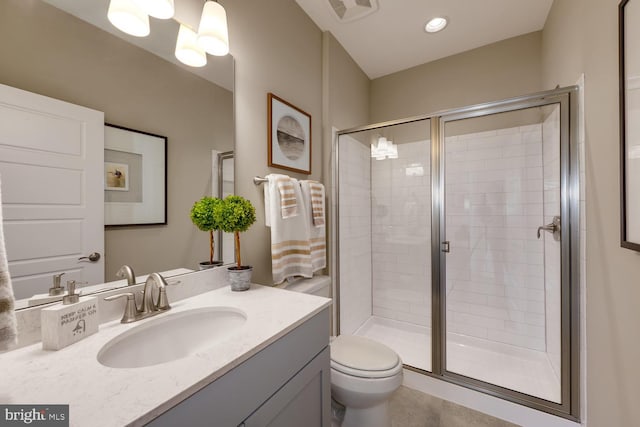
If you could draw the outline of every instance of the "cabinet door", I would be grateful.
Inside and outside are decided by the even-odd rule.
[[[275,392],[273,396],[262,405],[239,426],[245,427],[330,427],[330,358],[329,347],[325,349],[279,389]]]

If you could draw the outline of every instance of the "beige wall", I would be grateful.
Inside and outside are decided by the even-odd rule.
[[[333,128],[341,130],[370,123],[369,115],[370,99],[370,80],[330,32],[324,32],[323,37],[323,105],[325,109],[323,113],[324,118],[323,137],[323,179],[327,192],[327,206],[331,206],[333,202],[331,190],[332,186],[331,157],[333,142]],[[333,254],[332,247],[333,241],[332,236],[333,222],[332,218],[328,216],[327,256],[330,261]],[[333,268],[332,263],[328,262],[328,273],[332,272]]]
[[[550,13],[548,24],[543,33],[543,65],[545,86],[574,84],[581,73],[585,73],[586,200],[587,304],[586,312],[587,356],[587,422],[589,426],[636,426],[640,417],[640,343],[638,339],[640,290],[640,254],[620,247],[620,219],[618,99],[617,0],[556,0]]]
[[[535,92],[541,90],[541,32],[535,32],[495,43],[425,64],[403,71],[373,80],[371,96],[371,119],[375,122],[397,119],[430,113],[446,109],[507,98]]]
[[[328,107],[328,120],[327,126],[342,129],[369,124],[370,94],[371,81],[330,32],[324,32],[325,66],[326,73],[325,84],[327,95],[326,103]]]
[[[273,173],[285,173],[299,179],[319,179],[329,186],[330,149],[330,126],[347,127],[368,122],[369,80],[331,35],[323,35],[321,31],[293,0],[274,0],[267,2],[252,2],[247,0],[221,1],[227,10],[231,44],[230,49],[235,59],[236,70],[235,83],[236,145],[236,193],[252,201],[256,208],[257,222],[241,236],[243,262],[254,266],[253,280],[258,283],[271,284],[270,231],[264,224],[264,204],[262,187],[254,186],[252,176]],[[272,92],[312,115],[312,174],[308,176],[268,167],[267,154],[267,92]]]
[[[583,70],[583,51],[585,42],[583,29],[584,13],[583,0],[563,0],[555,1],[548,15],[542,35],[542,81],[544,89],[552,89],[558,85],[562,87],[576,84]]]
[[[257,175],[263,176],[270,173],[285,173],[299,179],[306,179],[308,176],[267,167],[267,93],[272,92],[308,113],[312,116],[312,173],[308,178],[319,180],[322,174],[322,34],[320,30],[293,0],[250,1],[246,0],[220,1],[227,10],[231,53],[235,59],[236,73],[235,90],[236,145],[235,154],[236,165],[235,174],[237,194],[249,199],[256,208],[257,222],[241,236],[243,263],[254,266],[253,282],[271,285],[270,230],[265,226],[263,189],[253,184],[252,177]]]
[[[133,227],[107,230],[105,241],[106,278],[112,279],[116,270],[123,264],[130,264],[138,274],[180,267],[194,267],[208,256],[208,236],[194,227],[189,218],[189,211],[194,201],[210,192],[211,149],[231,150],[233,146],[233,94],[182,69],[39,1],[31,0],[1,0],[0,5],[0,58],[0,83],[103,111],[107,122],[168,137],[168,226]]]

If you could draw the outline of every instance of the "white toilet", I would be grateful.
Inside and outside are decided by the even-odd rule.
[[[391,427],[388,405],[390,395],[402,384],[402,362],[399,356],[390,348],[378,342],[363,337],[347,335],[340,335],[331,341],[331,386],[332,398],[345,407],[345,412],[342,427]],[[288,290],[330,297],[331,279],[327,276],[315,276],[310,279],[298,279],[282,287]]]

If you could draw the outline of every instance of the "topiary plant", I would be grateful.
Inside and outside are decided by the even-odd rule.
[[[222,205],[222,199],[206,196],[194,203],[194,204],[190,212],[190,217],[192,221],[200,230],[209,232],[210,238],[210,252],[209,265],[213,265],[214,251],[214,236],[213,231],[221,229],[220,225],[216,219],[214,212],[217,206]]]
[[[220,204],[215,207],[214,214],[217,223],[224,232],[230,232],[234,233],[235,249],[237,269],[243,268],[241,261],[240,242],[239,233],[245,231],[256,221],[255,210],[251,202],[241,196],[231,195],[225,198]]]

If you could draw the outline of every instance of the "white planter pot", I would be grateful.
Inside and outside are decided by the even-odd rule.
[[[243,266],[239,268],[237,267],[228,267],[230,285],[232,291],[247,291],[250,287],[252,272],[252,266]]]

